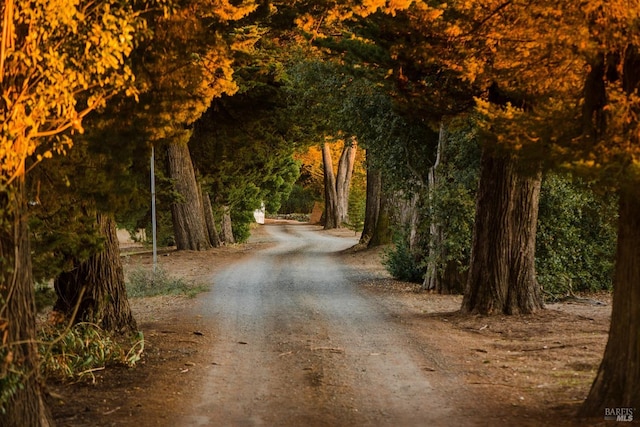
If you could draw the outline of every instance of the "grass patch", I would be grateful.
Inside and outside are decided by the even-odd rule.
[[[39,350],[41,357],[41,372],[47,378],[52,378],[60,380],[80,380],[88,377],[95,381],[94,372],[104,369],[108,366],[121,365],[132,367],[139,361],[144,348],[144,339],[141,331],[130,338],[130,342],[123,342],[127,339],[117,339],[93,323],[82,322],[68,327],[63,324],[48,324],[39,331]]]
[[[130,273],[127,285],[127,292],[130,297],[148,297],[162,295],[183,295],[192,298],[198,294],[208,290],[207,286],[186,281],[180,278],[171,278],[166,271],[160,268],[155,271],[138,268]]]

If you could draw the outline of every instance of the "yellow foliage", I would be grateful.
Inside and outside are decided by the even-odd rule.
[[[2,129],[0,133],[0,190],[25,172],[25,159],[44,146],[36,160],[52,157],[52,150],[60,152],[72,144],[65,131],[82,131],[81,121],[91,111],[104,105],[105,100],[126,88],[132,93],[133,74],[124,61],[133,48],[133,35],[143,22],[130,7],[115,1],[104,1],[81,6],[79,0],[52,0],[36,2],[25,0],[7,0],[3,6],[3,34],[0,52],[0,86],[2,101]],[[16,28],[24,29],[17,33]]]

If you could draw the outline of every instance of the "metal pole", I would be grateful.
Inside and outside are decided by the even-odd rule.
[[[151,183],[152,223],[152,233],[153,255],[153,271],[155,275],[157,268],[157,237],[156,230],[157,226],[156,219],[156,209],[155,186],[155,157],[154,148],[152,144],[151,157]]]

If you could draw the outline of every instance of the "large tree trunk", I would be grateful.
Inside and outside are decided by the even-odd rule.
[[[440,294],[456,294],[463,293],[467,275],[461,273],[455,260],[447,261],[447,252],[443,245],[446,230],[441,218],[434,209],[435,193],[441,183],[440,171],[441,165],[447,161],[445,155],[447,140],[447,128],[445,123],[441,121],[435,164],[429,169],[428,179],[427,197],[431,213],[430,217],[428,245],[429,255],[422,289],[433,291]]]
[[[234,244],[235,240],[232,227],[231,210],[229,206],[223,206],[222,221],[222,226],[221,224],[222,232],[222,242],[229,244]]]
[[[58,298],[54,309],[61,312],[70,317],[78,307],[74,322],[86,321],[97,324],[105,330],[117,333],[133,333],[137,331],[136,323],[133,317],[127,297],[125,282],[118,241],[116,223],[109,215],[98,213],[96,217],[98,230],[105,240],[103,250],[82,262],[75,262],[73,270],[61,274],[55,279],[54,284]]]
[[[367,172],[365,216],[363,230],[358,246],[363,247],[372,247],[389,243],[391,242],[391,234],[389,220],[385,198],[383,197],[382,184],[382,173],[369,167]]]
[[[324,229],[334,229],[340,226],[338,219],[338,203],[337,199],[336,182],[333,166],[330,147],[328,143],[324,143],[322,149],[323,168],[324,176],[325,207],[324,212]]]
[[[620,190],[617,246],[612,313],[608,340],[601,364],[588,396],[580,411],[582,416],[612,417],[615,421],[618,415],[623,416],[625,421],[637,421],[640,417],[640,345],[640,192],[626,184]],[[586,134],[596,140],[607,135],[607,79],[609,78],[604,53],[596,57],[585,83],[585,100],[583,110],[583,129]],[[637,46],[629,45],[621,58],[623,63],[616,69],[623,74],[612,76],[616,80],[621,77],[622,87],[630,100],[640,91],[640,53]],[[616,132],[628,138],[629,147],[637,147],[640,142],[637,131],[639,110],[633,106],[630,116],[637,119],[625,124],[624,128]]]
[[[354,166],[357,147],[356,142],[352,141],[351,143],[345,143],[338,165],[338,170],[337,177],[334,173],[330,147],[328,143],[324,143],[322,149],[325,195],[324,228],[329,229],[340,228],[344,223],[348,221],[348,211],[349,193]]]
[[[476,217],[474,227],[469,275],[461,309],[466,312],[484,314],[505,314],[530,313],[543,307],[541,289],[536,279],[534,260],[536,227],[541,179],[541,172],[528,177],[520,174],[515,160],[507,154],[498,154],[485,148],[482,153],[480,178],[476,206]]]
[[[369,166],[367,171],[365,215],[363,229],[357,248],[369,248],[390,243],[392,239],[387,202],[383,194],[382,177],[382,173],[378,170],[374,170]]]
[[[423,284],[423,289],[428,290],[436,290],[440,291],[444,287],[446,290],[446,285],[442,281],[442,271],[438,268],[439,264],[438,260],[443,258],[435,253],[444,251],[441,247],[443,239],[443,228],[441,223],[434,213],[433,203],[434,203],[435,192],[439,182],[438,171],[441,161],[443,161],[443,154],[446,137],[446,129],[443,122],[441,122],[437,149],[436,152],[436,159],[432,167],[429,168],[428,179],[427,199],[429,206],[429,210],[433,213],[430,215],[429,236],[429,242],[428,246],[429,250],[427,268]]]
[[[187,143],[183,141],[173,141],[168,144],[167,152],[170,177],[174,180],[175,191],[181,196],[182,200],[172,203],[171,207],[176,245],[178,250],[206,250],[211,248],[211,244],[208,238],[199,190]]]
[[[205,192],[200,188],[202,204],[203,206],[203,213],[206,225],[208,236],[211,243],[213,247],[220,247],[221,245],[220,237],[215,223],[215,219],[213,213],[212,205],[210,199],[209,194]]]
[[[38,351],[36,343],[35,299],[31,268],[31,259],[27,223],[24,181],[23,176],[9,186],[8,191],[0,191],[0,334],[2,347],[0,347],[0,402],[6,409],[6,414],[0,414],[0,425],[8,427],[19,427],[26,426],[43,427],[52,425],[52,418],[44,403],[42,387],[38,364]],[[12,395],[4,395],[13,379],[20,385]]]
[[[346,142],[339,161],[336,182],[337,209],[338,223],[341,225],[349,222],[348,214],[350,189],[355,161],[357,147],[355,139],[352,139],[351,143]]]
[[[620,195],[618,237],[612,313],[608,341],[600,367],[589,394],[581,409],[581,415],[604,417],[606,408],[635,408],[634,421],[640,417],[640,357],[640,195],[636,192],[622,190]]]

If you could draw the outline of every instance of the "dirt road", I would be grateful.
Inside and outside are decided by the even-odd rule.
[[[380,262],[381,248],[357,252],[339,252],[356,242],[349,230],[324,231],[316,225],[270,224],[254,229],[249,243],[202,251],[169,251],[160,256],[160,267],[170,275],[211,289],[194,299],[172,295],[131,299],[132,308],[145,337],[145,353],[135,369],[111,365],[80,382],[49,382],[49,403],[59,427],[301,426],[501,426],[538,427],[609,426],[601,416],[589,421],[575,416],[594,379],[606,343],[610,317],[610,296],[594,296],[607,303],[600,306],[567,302],[548,304],[547,309],[527,316],[470,316],[458,312],[462,296],[425,293],[418,285],[392,280]],[[153,269],[150,252],[124,258],[126,272]]]
[[[384,426],[451,425],[451,399],[445,400],[446,393],[456,389],[457,378],[443,374],[441,358],[427,347],[414,345],[415,340],[390,319],[382,306],[358,291],[352,280],[357,273],[338,262],[333,254],[356,243],[355,239],[346,239],[318,233],[316,228],[304,225],[270,225],[265,227],[276,243],[273,247],[260,251],[223,271],[214,278],[214,290],[201,300],[196,308],[204,323],[212,323],[215,338],[210,355],[212,362],[203,374],[202,389],[196,393],[195,404],[187,417],[176,420],[176,425],[193,426]]]

